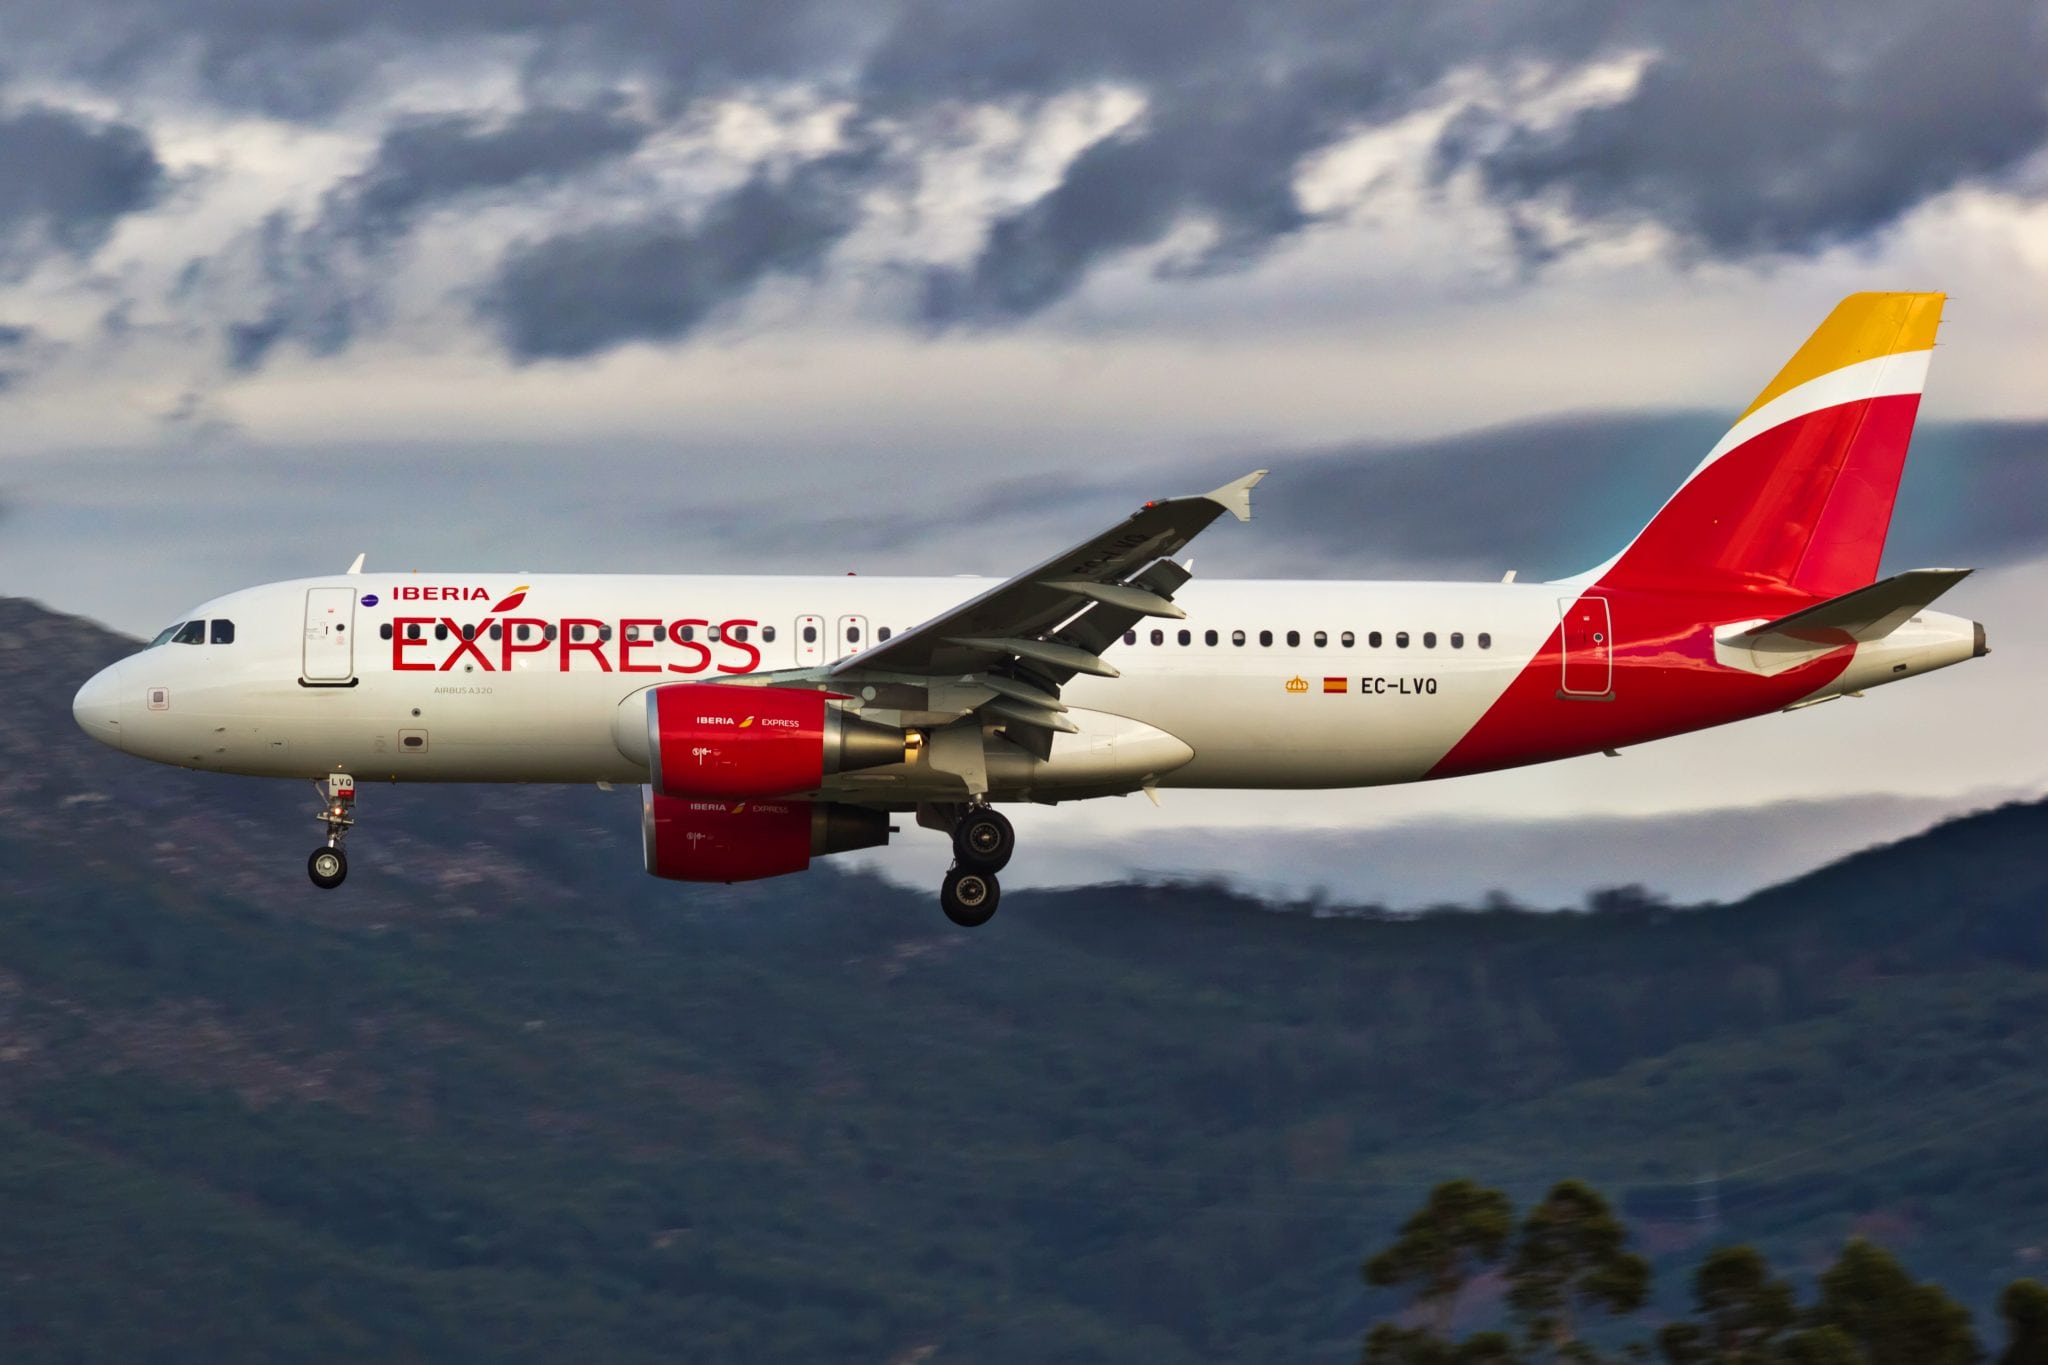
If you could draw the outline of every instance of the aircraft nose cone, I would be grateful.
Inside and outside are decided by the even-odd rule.
[[[121,664],[117,663],[100,671],[84,684],[74,698],[73,711],[75,721],[89,736],[116,749],[123,748],[119,711],[121,692],[120,676]]]

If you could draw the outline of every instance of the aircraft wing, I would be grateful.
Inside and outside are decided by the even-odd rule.
[[[1251,488],[1268,472],[1260,469],[1206,494],[1147,503],[1120,523],[928,621],[832,666],[832,676],[862,673],[950,677],[1016,668],[1058,686],[1080,673],[1114,678],[1116,670],[1100,658],[1101,651],[1144,616],[1182,617],[1170,597],[1191,575],[1170,558],[1224,512],[1249,521]],[[1031,710],[1036,723],[1046,723],[1045,712],[1058,707],[1055,699],[1025,685],[986,707],[1001,712],[1006,704]]]

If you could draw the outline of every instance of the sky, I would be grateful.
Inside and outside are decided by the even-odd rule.
[[[1622,544],[1843,293],[1937,288],[1952,294],[1886,566],[1980,565],[1944,605],[1988,622],[1992,658],[1858,700],[1603,759],[1409,789],[1288,796],[1193,795],[1028,812],[1013,883],[1185,871],[1414,905],[1512,884],[1551,899],[1622,881],[1718,897],[2048,781],[2030,681],[2045,662],[2036,604],[2048,582],[2048,417],[2041,321],[2048,255],[2048,17],[2035,3],[1586,3],[1082,0],[634,0],[566,6],[535,0],[0,0],[0,587],[141,635],[218,591],[346,566],[661,571],[1012,573],[1143,501],[1271,466],[1252,525],[1218,527],[1193,548],[1200,576],[1543,577],[1585,569]],[[944,857],[914,842],[877,865],[922,881]]]

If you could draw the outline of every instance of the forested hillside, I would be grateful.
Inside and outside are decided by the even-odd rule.
[[[365,789],[348,886],[316,893],[300,867],[316,833],[310,788],[160,770],[93,746],[68,716],[76,683],[130,644],[80,621],[0,598],[0,1283],[0,1359],[1350,1361],[1378,1312],[1357,1268],[1440,1179],[1465,1175],[1528,1200],[1565,1176],[1589,1179],[1615,1198],[1660,1266],[1689,1266],[1720,1240],[1756,1241],[1795,1279],[1828,1263],[1852,1231],[1874,1239],[1981,1310],[2010,1278],[2047,1269],[2048,806],[2008,806],[1848,860],[1735,905],[1681,909],[1614,894],[1584,914],[1489,909],[1406,918],[1269,906],[1214,886],[1108,887],[1012,895],[987,930],[952,930],[920,892],[830,871],[738,889],[660,884],[638,871],[636,795],[536,788]],[[1657,1302],[1688,1301],[1678,1270],[1659,1275]]]

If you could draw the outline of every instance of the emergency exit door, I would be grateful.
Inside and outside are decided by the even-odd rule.
[[[1560,696],[1588,700],[1607,700],[1613,697],[1612,633],[1608,601],[1603,597],[1589,596],[1559,600],[1562,626],[1562,674]]]
[[[357,594],[353,587],[317,587],[308,590],[305,609],[302,678],[309,683],[346,684],[353,679],[353,617]]]
[[[839,617],[835,634],[835,657],[845,657],[859,653],[870,645],[868,619],[858,614]]]

